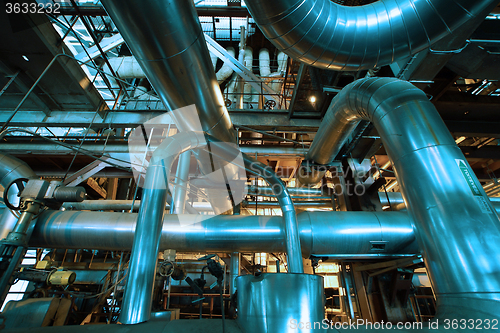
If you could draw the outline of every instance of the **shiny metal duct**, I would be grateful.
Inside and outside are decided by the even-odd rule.
[[[232,252],[231,254],[230,261],[230,265],[229,270],[230,268],[229,277],[229,286],[231,298],[236,292],[236,283],[235,279],[240,275],[240,260],[241,254],[238,252]]]
[[[270,166],[264,164],[245,154],[242,154],[244,166],[238,166],[245,169],[248,172],[261,177],[269,184],[278,202],[282,212],[283,218],[285,236],[287,259],[289,272],[294,273],[303,273],[303,268],[302,257],[296,212],[290,195],[286,186]],[[207,134],[207,140],[211,142],[209,146],[212,155],[219,157],[228,161],[233,161],[240,152],[239,150],[219,141],[215,138],[211,137]]]
[[[423,253],[430,279],[438,301],[438,312],[450,318],[469,318],[473,319],[498,318],[500,313],[500,221],[480,184],[435,108],[422,91],[408,82],[390,78],[371,78],[356,81],[346,87],[335,97],[326,114],[310,150],[317,163],[328,163],[336,154],[358,122],[363,119],[372,122],[378,131],[393,166],[411,217],[415,224],[416,236]]]
[[[197,107],[198,114],[203,130],[222,141],[235,142],[235,135],[213,68],[200,23],[194,5],[193,1],[169,1],[165,0],[155,1],[111,0],[103,0],[102,4],[117,27],[129,48],[167,109],[173,110],[193,104]],[[192,130],[193,123],[191,119],[183,119],[177,116],[175,120],[181,130]]]
[[[326,332],[320,327],[311,328],[314,323],[321,323],[324,319],[325,306],[324,279],[322,275],[298,274],[283,274],[265,273],[258,276],[246,275],[241,276],[236,279],[238,294],[237,300],[238,304],[238,323],[244,333],[267,333],[274,332],[287,333],[304,332]],[[308,323],[310,327],[305,328]]]
[[[297,215],[302,255],[307,258],[311,255],[336,255],[357,258],[366,258],[419,253],[415,239],[412,224],[406,213],[400,212],[304,212]],[[259,216],[225,215],[212,216],[200,215],[165,215],[159,247],[160,251],[171,248],[181,252],[285,252],[284,228],[281,216]],[[66,211],[46,211],[39,216],[29,243],[30,247],[61,248],[79,249],[84,248],[115,251],[132,249],[137,213],[127,213]]]
[[[274,45],[294,59],[316,67],[328,69],[356,71],[390,64],[396,60],[403,59],[427,48],[472,18],[486,14],[499,2],[495,0],[381,0],[367,5],[351,7],[339,5],[329,0],[252,0],[246,2],[249,11],[262,32]]]
[[[138,215],[129,265],[128,275],[119,320],[122,324],[136,324],[149,320],[151,316],[151,305],[153,297],[153,290],[156,271],[156,266],[163,220],[167,198],[167,191],[170,172],[173,162],[185,151],[207,145],[203,133],[197,132],[180,132],[173,136],[165,138],[158,148],[154,152],[148,166],[144,183],[140,209]]]
[[[21,178],[36,178],[36,175],[26,163],[12,156],[6,154],[0,153],[0,184],[5,190],[14,180]],[[10,209],[6,208],[0,218],[0,239],[4,239],[14,227],[18,220],[18,218],[13,215]],[[17,204],[18,199],[18,190],[15,186],[9,190],[8,198],[12,204]]]

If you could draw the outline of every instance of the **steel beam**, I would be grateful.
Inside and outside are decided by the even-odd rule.
[[[234,125],[250,126],[257,129],[274,129],[310,131],[316,131],[322,121],[319,119],[288,119],[286,112],[273,112],[253,111],[239,110],[241,111],[229,112]],[[10,121],[9,126],[16,127],[87,127],[94,117],[95,111],[74,111],[70,112],[60,111],[54,111],[47,117],[44,112],[38,111],[19,111],[14,118]],[[105,119],[97,118],[92,122],[92,127],[97,128],[134,128],[166,112],[162,110],[155,111],[147,110],[122,110],[109,112]],[[0,123],[4,123],[12,113],[11,111],[0,111]]]
[[[117,34],[111,37],[103,39],[99,44],[103,52],[107,52],[115,48],[124,43],[124,41],[120,34]],[[75,59],[83,63],[86,63],[102,55],[97,46],[97,44],[87,49],[87,52],[82,52],[76,55]]]
[[[290,118],[293,116],[293,112],[295,107],[296,99],[297,101],[297,96],[307,68],[305,64],[301,63],[297,73],[294,87],[289,107],[289,111],[288,118]]]

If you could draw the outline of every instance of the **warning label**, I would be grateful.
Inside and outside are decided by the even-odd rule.
[[[480,206],[483,213],[493,213],[493,211],[491,210],[487,200],[480,192],[479,185],[475,182],[473,177],[472,172],[468,167],[465,161],[460,159],[455,159],[456,163],[460,170],[467,183]]]

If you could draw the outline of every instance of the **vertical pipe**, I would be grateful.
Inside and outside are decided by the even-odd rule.
[[[231,254],[230,267],[230,295],[232,296],[235,294],[236,290],[236,283],[235,279],[239,276],[240,272],[239,266],[240,264],[240,253],[238,252],[232,252]]]
[[[355,318],[354,310],[351,296],[350,287],[350,282],[345,263],[341,263],[341,276],[343,285],[345,289],[345,299],[347,308],[346,311],[350,320],[354,320]]]
[[[199,147],[206,144],[203,134],[199,132],[181,132],[171,137],[167,137],[155,151],[151,159],[146,175],[140,209],[138,215],[131,255],[128,276],[119,321],[124,324],[135,324],[149,320],[151,316],[151,308],[159,247],[165,207],[167,199],[167,190],[170,170],[173,162],[180,154],[190,149]]]
[[[317,163],[329,163],[346,141],[356,124],[362,119],[371,121],[379,133],[389,158],[392,162],[403,196],[415,225],[417,239],[422,250],[431,282],[438,300],[438,310],[449,318],[468,318],[472,319],[497,318],[500,311],[500,233],[500,221],[478,180],[437,111],[424,93],[409,82],[388,78],[370,78],[356,81],[347,86],[335,97],[324,118],[309,152]],[[467,310],[463,309],[464,300],[471,306]]]
[[[188,182],[189,171],[190,163],[191,151],[188,151],[181,154],[180,153],[177,169],[174,190],[172,204],[170,208],[171,214],[184,214],[185,212],[186,197]]]
[[[238,60],[240,63],[244,65],[245,47],[246,42],[245,33],[245,27],[241,25],[240,30],[240,38],[239,51]],[[238,93],[239,93],[238,98],[237,108],[239,109],[243,109],[243,100],[244,86],[244,82],[243,78],[239,77],[238,80],[239,80]]]
[[[147,171],[140,208],[138,215],[128,272],[127,280],[122,305],[119,322],[123,324],[134,324],[146,321],[150,319],[155,273],[156,275],[157,258],[165,204],[167,199],[167,188],[158,186],[157,183],[164,183],[165,171],[160,165],[150,165]]]

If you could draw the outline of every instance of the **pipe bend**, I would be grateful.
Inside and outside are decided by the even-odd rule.
[[[483,15],[497,4],[497,0],[464,0],[460,1],[450,0],[380,0],[367,5],[350,7],[340,5],[328,0],[278,0],[274,1],[262,0],[253,0],[245,2],[249,11],[264,35],[279,49],[294,59],[319,68],[339,70],[354,71],[387,65],[395,61],[410,56],[427,48],[442,38],[452,33],[460,26],[472,18]]]
[[[6,154],[0,153],[0,184],[5,188],[11,184],[15,180],[21,178],[36,178],[36,175],[26,163],[12,156]]]
[[[428,101],[424,93],[410,83],[392,78],[370,78],[356,81],[347,86],[334,98],[308,154],[314,158],[333,159],[349,137],[355,125],[361,120],[372,121],[381,138],[388,156],[394,167],[397,180],[408,207],[408,211],[414,222],[418,242],[422,250],[434,291],[438,299],[446,300],[449,294],[464,299],[472,294],[481,294],[482,302],[488,298],[498,297],[500,290],[500,265],[496,259],[500,256],[500,222],[482,187],[434,106]],[[438,306],[439,311],[454,310],[454,314],[447,314],[447,318],[460,318],[460,309],[454,304],[449,306]],[[480,317],[480,306],[469,311]],[[453,272],[461,271],[462,278],[457,278]]]
[[[216,152],[216,155],[225,160],[230,162],[235,160],[235,157],[241,153],[244,162],[244,166],[238,165],[244,168],[250,173],[261,176],[270,186],[278,201],[283,212],[284,228],[286,239],[286,244],[288,259],[289,272],[296,273],[303,273],[302,254],[300,245],[299,230],[295,209],[290,195],[285,185],[282,181],[274,172],[270,167],[262,163],[243,153],[232,145],[222,142],[206,133],[205,136],[210,145],[211,152]]]

